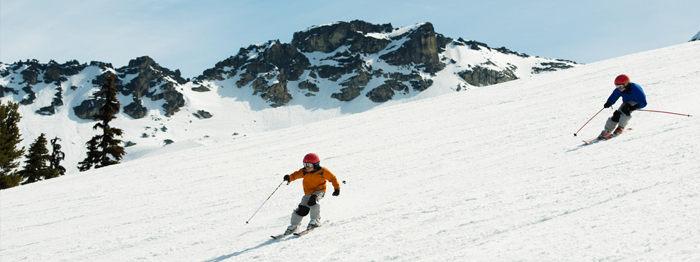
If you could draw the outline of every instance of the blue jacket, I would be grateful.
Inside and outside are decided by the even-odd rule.
[[[606,102],[612,105],[616,103],[616,102],[621,96],[623,103],[627,102],[632,101],[636,102],[638,106],[638,110],[644,108],[647,104],[646,97],[644,92],[640,86],[634,83],[630,83],[630,89],[623,92],[617,89],[615,89]]]

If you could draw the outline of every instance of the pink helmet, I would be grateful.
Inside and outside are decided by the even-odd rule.
[[[317,164],[315,163],[320,163],[320,158],[314,153],[310,153],[306,155],[303,160],[304,163],[312,163]]]
[[[631,82],[628,76],[624,74],[621,74],[615,78],[614,84],[617,85],[625,85]]]

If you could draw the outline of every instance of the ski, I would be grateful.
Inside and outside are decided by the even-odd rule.
[[[594,143],[602,141],[609,140],[627,132],[633,130],[630,128],[625,128],[622,133],[618,134],[615,134],[609,138],[601,138],[597,137],[592,139],[584,140],[583,141],[585,145],[589,145]]]
[[[325,226],[328,222],[329,221],[324,221],[320,226],[305,230],[300,232],[294,233],[294,235],[298,236],[302,236],[307,234],[316,229]]]
[[[280,235],[270,236],[274,239],[281,239],[287,236],[288,236],[290,235],[281,234]]]

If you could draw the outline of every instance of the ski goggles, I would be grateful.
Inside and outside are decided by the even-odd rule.
[[[303,163],[305,168],[314,168],[314,163]]]
[[[622,90],[624,89],[626,85],[625,84],[621,84],[619,85],[615,85],[617,89]]]

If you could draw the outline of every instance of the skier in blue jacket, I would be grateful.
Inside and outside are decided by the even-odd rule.
[[[614,81],[616,88],[609,97],[604,105],[604,108],[610,108],[621,96],[623,102],[621,106],[614,112],[612,117],[607,120],[604,130],[600,134],[599,138],[608,139],[623,132],[628,123],[631,118],[631,112],[638,109],[644,108],[647,104],[645,93],[639,85],[631,82],[627,75],[621,74]]]

